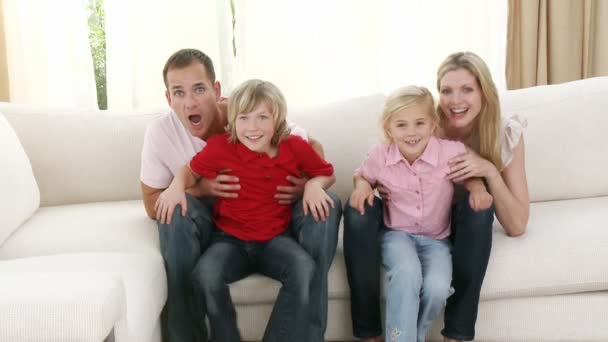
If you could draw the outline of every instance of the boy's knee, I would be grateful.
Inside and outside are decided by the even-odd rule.
[[[222,275],[223,273],[220,267],[210,260],[206,260],[202,259],[195,267],[191,275],[192,284],[195,289],[208,293],[208,292],[212,292],[223,285]]]
[[[332,200],[334,204],[334,208],[330,208],[330,211],[334,211],[339,214],[343,213],[342,212],[342,203],[340,197],[335,193],[328,191],[326,191],[326,193]]]

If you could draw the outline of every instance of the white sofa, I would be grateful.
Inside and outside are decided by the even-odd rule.
[[[0,103],[0,135],[1,156],[0,163],[0,280],[0,341],[160,341],[160,313],[166,298],[165,274],[155,224],[145,216],[139,188],[139,159],[145,125],[158,114],[134,114],[42,108]],[[527,234],[518,238],[508,238],[496,222],[491,259],[483,289],[477,328],[477,341],[608,341],[608,266],[608,144],[605,137],[608,124],[608,76],[569,83],[504,92],[501,97],[504,115],[519,114],[529,121],[525,132],[527,172],[532,203]],[[332,190],[345,199],[351,190],[351,174],[368,149],[381,135],[376,121],[385,96],[375,95],[307,109],[290,108],[290,118],[323,143],[328,160],[335,164],[338,179]],[[231,286],[243,338],[251,341],[260,340],[279,284],[255,275]],[[352,341],[347,284],[341,244],[329,275],[330,290],[327,341]],[[434,323],[429,340],[439,340],[440,319]]]

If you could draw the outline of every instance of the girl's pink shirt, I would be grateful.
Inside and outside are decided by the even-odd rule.
[[[446,177],[450,170],[448,164],[449,159],[467,151],[462,143],[431,137],[422,155],[410,165],[408,161],[404,158],[395,144],[382,144],[372,147],[368,153],[367,157],[355,171],[355,175],[363,177],[374,187],[381,184],[390,190],[390,200],[384,202],[384,224],[389,228],[442,240],[450,235],[450,215],[453,192],[453,184]]]

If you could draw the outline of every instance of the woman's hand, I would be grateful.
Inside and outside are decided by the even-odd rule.
[[[303,209],[305,216],[310,212],[317,223],[319,220],[323,221],[330,215],[330,207],[335,209],[335,204],[329,195],[325,191],[320,183],[316,179],[312,179],[307,181],[304,187],[303,204]]]
[[[450,180],[454,182],[460,182],[467,179],[475,177],[484,178],[490,176],[492,173],[498,171],[492,163],[480,156],[472,150],[468,149],[467,152],[455,157],[451,158],[448,163],[450,167],[450,172],[447,177]]]

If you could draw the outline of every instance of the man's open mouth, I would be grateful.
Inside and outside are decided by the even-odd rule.
[[[200,115],[194,114],[196,115],[190,115],[189,114],[188,119],[193,125],[197,125],[200,124],[202,120],[202,116]]]

